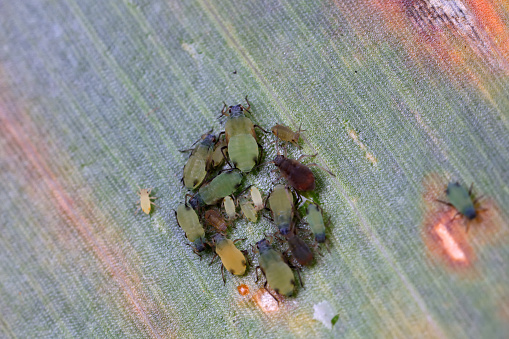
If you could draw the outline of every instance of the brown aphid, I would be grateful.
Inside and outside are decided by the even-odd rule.
[[[226,233],[227,228],[228,226],[223,217],[219,212],[213,209],[211,209],[206,211],[205,216],[205,220],[218,231],[223,234]]]
[[[300,136],[301,129],[300,126],[298,132],[294,132],[288,127],[284,125],[278,124],[274,125],[271,130],[273,134],[281,140],[288,142],[289,142],[300,148],[298,144],[298,143]]]
[[[291,251],[292,255],[298,263],[302,266],[307,266],[311,264],[313,260],[313,254],[306,243],[293,232],[291,232],[286,236],[285,236],[289,246],[289,250]]]
[[[281,175],[287,180],[290,185],[298,191],[311,191],[315,189],[315,178],[313,172],[309,168],[309,167],[301,163],[297,160],[288,158],[283,155],[278,154],[274,159],[275,166],[279,168]]]

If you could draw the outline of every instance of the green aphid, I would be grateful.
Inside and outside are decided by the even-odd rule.
[[[255,207],[251,201],[245,197],[241,197],[239,200],[239,204],[242,212],[247,219],[252,222],[256,222],[258,220],[258,216],[257,211]]]
[[[283,185],[276,185],[273,189],[268,198],[268,204],[271,211],[272,217],[275,224],[278,228],[280,233],[284,236],[290,233],[293,226],[294,208],[293,198],[293,194]]]
[[[325,232],[325,224],[323,218],[322,212],[319,206],[313,203],[310,203],[307,208],[307,221],[314,236],[317,243],[324,243],[326,239]]]
[[[216,137],[212,134],[205,133],[201,138],[201,140],[197,146],[193,150],[183,170],[183,181],[185,187],[191,190],[198,188],[205,178],[210,166]],[[189,151],[188,149],[181,152]]]
[[[255,126],[261,128],[253,123],[249,118],[245,116],[244,111],[249,111],[250,105],[246,96],[246,100],[248,104],[247,108],[240,104],[235,106],[231,106],[227,107],[225,104],[222,110],[222,115],[228,116],[225,126],[225,131],[226,141],[228,145],[228,155],[234,166],[243,172],[249,172],[255,165],[259,158],[259,151],[254,128]]]
[[[186,204],[180,204],[175,212],[176,217],[179,225],[184,231],[188,240],[192,242],[195,247],[197,252],[202,252],[205,248],[205,231],[203,227],[199,221],[198,216],[194,209],[193,209]]]
[[[292,296],[295,286],[295,280],[294,273],[285,261],[280,253],[274,250],[266,239],[263,239],[256,244],[259,252],[259,257],[258,261],[259,265],[256,269],[256,274],[258,268],[261,268],[262,272],[266,278],[266,282],[264,286],[266,288],[267,284],[275,291],[280,294],[287,296]],[[257,275],[257,281],[258,279],[258,274]]]
[[[194,209],[198,208],[200,206],[216,204],[221,199],[235,192],[241,184],[243,178],[243,174],[237,170],[231,170],[233,171],[224,172],[215,177],[212,181],[202,186],[196,194],[191,198],[189,202]]]
[[[476,202],[482,197],[473,200],[472,195],[472,191],[473,183],[468,191],[462,186],[457,182],[449,183],[445,192],[450,202],[446,202],[439,200],[438,201],[453,207],[457,210],[457,214],[464,215],[467,219],[472,220],[477,217],[477,212],[475,206]],[[467,225],[467,232],[468,230],[468,223]]]

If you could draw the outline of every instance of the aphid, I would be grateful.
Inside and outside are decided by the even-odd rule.
[[[213,209],[212,209],[205,211],[205,220],[219,232],[223,234],[226,232],[228,226],[225,221],[222,215],[217,211]]]
[[[236,206],[233,199],[232,200],[231,196],[226,196],[223,201],[223,203],[226,213],[228,216],[229,220],[234,220],[237,216],[236,210]]]
[[[309,204],[307,208],[307,221],[310,227],[315,239],[317,243],[324,243],[326,239],[325,232],[325,224],[323,218],[322,212],[319,206],[315,204]]]
[[[289,234],[285,236],[286,239],[289,245],[289,250],[291,251],[292,255],[295,259],[300,265],[305,266],[310,265],[313,260],[313,254],[305,242],[297,236],[294,232],[290,232]]]
[[[150,195],[152,188],[147,189],[143,189],[137,188],[139,189],[137,193],[139,195],[140,199],[139,201],[140,205],[136,211],[135,214],[139,211],[140,207],[144,213],[149,214],[151,211],[151,205],[156,205],[154,202],[150,201],[158,198],[156,197],[150,197]]]
[[[218,167],[223,164],[224,160],[228,153],[227,148],[228,143],[227,143],[226,139],[222,138],[223,139],[218,140],[214,147],[214,150],[212,154],[211,161],[211,167],[214,168]]]
[[[224,172],[217,176],[211,181],[201,187],[198,192],[191,198],[189,202],[193,208],[205,205],[212,205],[216,203],[221,199],[233,193],[240,185],[244,175],[238,171],[234,170],[232,171]]]
[[[472,201],[472,189],[473,183],[468,191],[462,186],[457,182],[450,182],[445,192],[450,202],[446,202],[439,200],[438,201],[453,207],[457,210],[457,214],[455,216],[459,214],[464,215],[467,219],[472,220],[477,217],[477,212],[474,206],[481,197],[480,197]],[[467,233],[469,226],[467,223]]]
[[[246,270],[246,259],[243,253],[234,245],[234,241],[226,238],[221,234],[216,234],[213,238],[213,242],[215,249],[216,254],[219,256],[222,262],[222,268],[221,268],[223,280],[225,282],[223,267],[227,269],[231,273],[235,275],[243,275]],[[211,263],[215,260],[215,255]]]
[[[258,218],[257,211],[253,205],[251,201],[250,201],[245,197],[241,197],[240,200],[240,206],[241,210],[246,218],[250,221],[252,222],[256,222]]]
[[[301,129],[300,126],[298,132],[294,132],[288,127],[284,125],[278,124],[274,125],[271,130],[274,135],[281,140],[292,143],[293,144],[299,148],[299,144],[298,144],[300,136]]]
[[[263,209],[264,207],[264,205],[262,197],[260,192],[257,187],[253,186],[251,186],[250,191],[252,200],[254,204],[255,210],[257,210],[258,211]]]
[[[258,268],[261,268],[262,272],[266,278],[265,289],[267,284],[276,292],[286,296],[292,296],[295,285],[295,278],[291,269],[285,261],[280,253],[274,250],[266,239],[263,239],[256,244],[259,252],[259,260],[258,258],[259,265],[256,269],[257,280],[258,282]]]
[[[191,241],[195,246],[197,252],[202,252],[205,248],[205,243],[204,239],[205,235],[205,232],[203,227],[199,221],[198,216],[194,210],[186,204],[180,204],[177,209],[175,213],[179,226],[183,229],[189,241]]]
[[[207,172],[210,167],[211,158],[216,137],[212,134],[205,133],[201,138],[201,140],[197,146],[193,150],[183,170],[183,181],[186,188],[193,190],[197,188],[202,183],[206,176]],[[189,150],[185,150],[184,152]]]
[[[249,111],[250,105],[246,95],[246,100],[248,104],[247,108],[240,104],[235,106],[231,106],[227,107],[225,104],[221,112],[224,115],[229,117],[225,125],[225,134],[228,145],[228,154],[234,166],[244,172],[249,172],[255,165],[259,158],[259,153],[254,126],[262,128],[254,124],[249,118],[245,116],[244,111]]]
[[[268,198],[268,202],[271,212],[274,223],[278,227],[279,231],[282,235],[287,235],[290,231],[293,226],[294,208],[293,199],[293,194],[283,185],[276,185],[273,189]]]
[[[317,164],[313,163],[306,165],[300,163],[300,160],[305,157],[314,157],[318,154],[310,155],[301,155],[297,160],[288,158],[286,156],[286,149],[285,151],[285,155],[277,154],[273,161],[274,165],[279,168],[282,177],[284,177],[292,187],[298,191],[311,191],[315,189],[315,178],[313,172],[309,168],[309,166],[315,166],[322,169],[334,177],[334,174]]]

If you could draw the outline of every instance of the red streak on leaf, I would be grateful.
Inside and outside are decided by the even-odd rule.
[[[82,205],[68,193],[60,182],[61,178],[52,171],[48,161],[52,160],[47,146],[43,140],[33,140],[37,132],[27,113],[12,107],[16,105],[12,103],[6,104],[0,101],[0,136],[7,140],[7,144],[15,153],[20,154],[27,160],[26,165],[29,171],[40,174],[34,185],[38,185],[40,189],[48,191],[48,196],[52,196],[54,200],[52,204],[55,208],[59,209],[61,217],[67,226],[74,227],[82,238],[89,246],[101,263],[99,266],[106,268],[120,287],[129,302],[133,307],[134,312],[145,328],[150,332],[153,337],[160,338],[172,335],[168,333],[162,334],[151,321],[147,309],[151,309],[151,301],[145,300],[144,293],[138,288],[142,285],[140,279],[133,270],[127,269],[132,265],[128,265],[129,260],[122,256],[120,251],[109,245],[106,240],[99,237],[93,231],[92,224],[76,206]]]

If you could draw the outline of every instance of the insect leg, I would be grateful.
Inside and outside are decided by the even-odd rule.
[[[224,265],[221,265],[221,269],[222,277],[224,284],[225,285],[226,285],[226,281],[224,275]]]
[[[268,282],[266,281],[264,285],[264,289],[275,299],[278,304],[279,307],[279,301],[270,291],[267,287]]]
[[[450,203],[448,202],[447,202],[437,199],[434,200],[436,201],[449,206],[452,207],[454,206]]]
[[[302,155],[296,160],[300,162],[300,160],[306,157],[315,157],[319,154],[317,153],[313,154],[315,155]]]
[[[221,152],[225,160],[231,168],[234,168],[229,161],[227,156],[225,155],[224,150],[225,149],[229,148],[227,147],[229,146],[225,146],[221,147]]]
[[[336,175],[331,172],[323,167],[315,163],[310,163],[312,164],[307,164],[308,168],[309,167],[313,166],[318,167],[325,171],[329,174],[334,177],[336,177]]]
[[[269,132],[267,131],[260,126],[256,124],[254,125],[253,126],[258,128],[262,130],[263,132],[267,134],[271,132]]]
[[[212,265],[212,264],[215,260],[218,255],[216,254],[218,253],[216,253],[213,258],[211,262],[210,261],[209,266]]]

